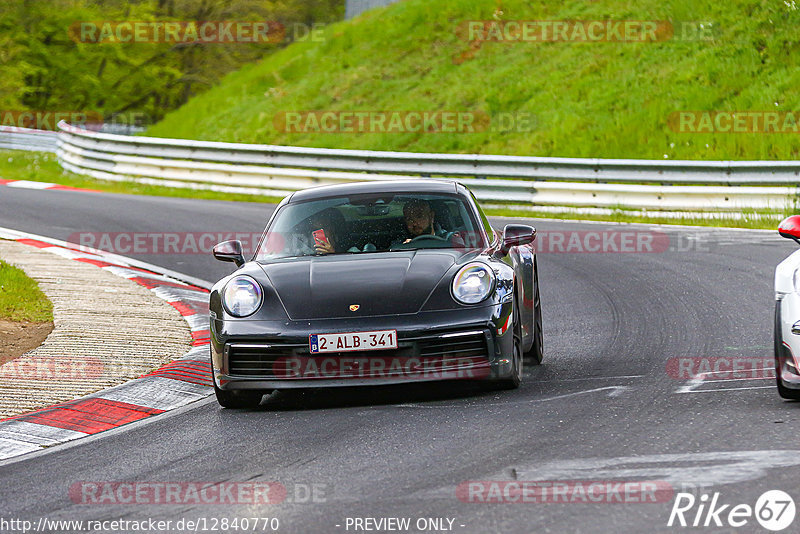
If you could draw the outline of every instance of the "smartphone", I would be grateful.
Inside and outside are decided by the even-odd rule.
[[[329,240],[325,234],[324,229],[319,229],[312,232],[313,238],[314,236],[315,245],[319,245],[324,246],[329,244]]]

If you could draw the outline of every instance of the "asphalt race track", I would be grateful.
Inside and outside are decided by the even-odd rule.
[[[779,399],[771,375],[750,365],[748,373],[691,380],[676,371],[693,362],[768,362],[772,358],[773,274],[775,266],[798,246],[772,232],[627,226],[531,220],[545,245],[555,249],[538,253],[544,322],[545,361],[540,367],[526,367],[523,387],[512,392],[488,392],[469,384],[337,390],[273,395],[256,411],[222,410],[212,398],[166,415],[0,465],[0,514],[3,518],[85,520],[205,519],[264,517],[279,518],[279,532],[355,532],[355,518],[410,518],[413,533],[419,518],[446,518],[441,526],[428,522],[421,531],[486,532],[668,532],[682,529],[667,526],[677,491],[718,497],[718,504],[754,504],[764,491],[778,489],[800,498],[800,404]],[[261,232],[272,206],[61,191],[20,190],[0,187],[0,226],[65,240],[78,232]],[[225,482],[278,481],[287,488],[287,500],[278,504],[212,504],[82,503],[69,489],[79,482]],[[568,483],[658,481],[673,490],[658,502],[585,502],[571,491],[571,502],[473,503],[456,489],[467,481],[543,481]],[[232,265],[217,262],[207,254],[125,254],[212,282],[231,271]],[[613,242],[613,232],[638,232],[656,240],[653,252],[586,252],[587,232],[600,233]],[[574,234],[583,241],[584,252],[558,252],[558,238],[566,245]],[[764,531],[752,516],[740,532]],[[697,505],[685,517],[693,522]]]

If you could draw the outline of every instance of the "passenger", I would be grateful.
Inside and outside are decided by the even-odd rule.
[[[344,223],[344,218],[340,212],[334,208],[329,208],[312,216],[310,220],[311,230],[311,243],[316,254],[321,255],[325,255],[339,252],[337,234],[341,230]]]

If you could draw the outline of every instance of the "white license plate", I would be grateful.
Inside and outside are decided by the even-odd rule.
[[[396,330],[384,330],[380,331],[351,332],[347,333],[315,334],[309,336],[310,353],[314,354],[333,352],[363,351],[393,349],[397,349],[397,334]]]

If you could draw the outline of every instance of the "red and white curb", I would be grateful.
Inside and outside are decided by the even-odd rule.
[[[48,238],[0,228],[0,237],[39,248],[66,258],[91,264],[144,286],[177,309],[187,322],[191,330],[193,348],[181,357],[137,379],[67,402],[0,420],[0,461],[58,444],[95,434],[166,412],[205,398],[213,393],[210,364],[208,312],[208,283],[135,260],[91,249],[77,248],[72,244]]]
[[[70,191],[97,192],[93,190],[66,186],[54,183],[43,182],[24,180],[9,180],[0,178],[0,186],[3,186],[26,189],[47,190],[65,190]]]

